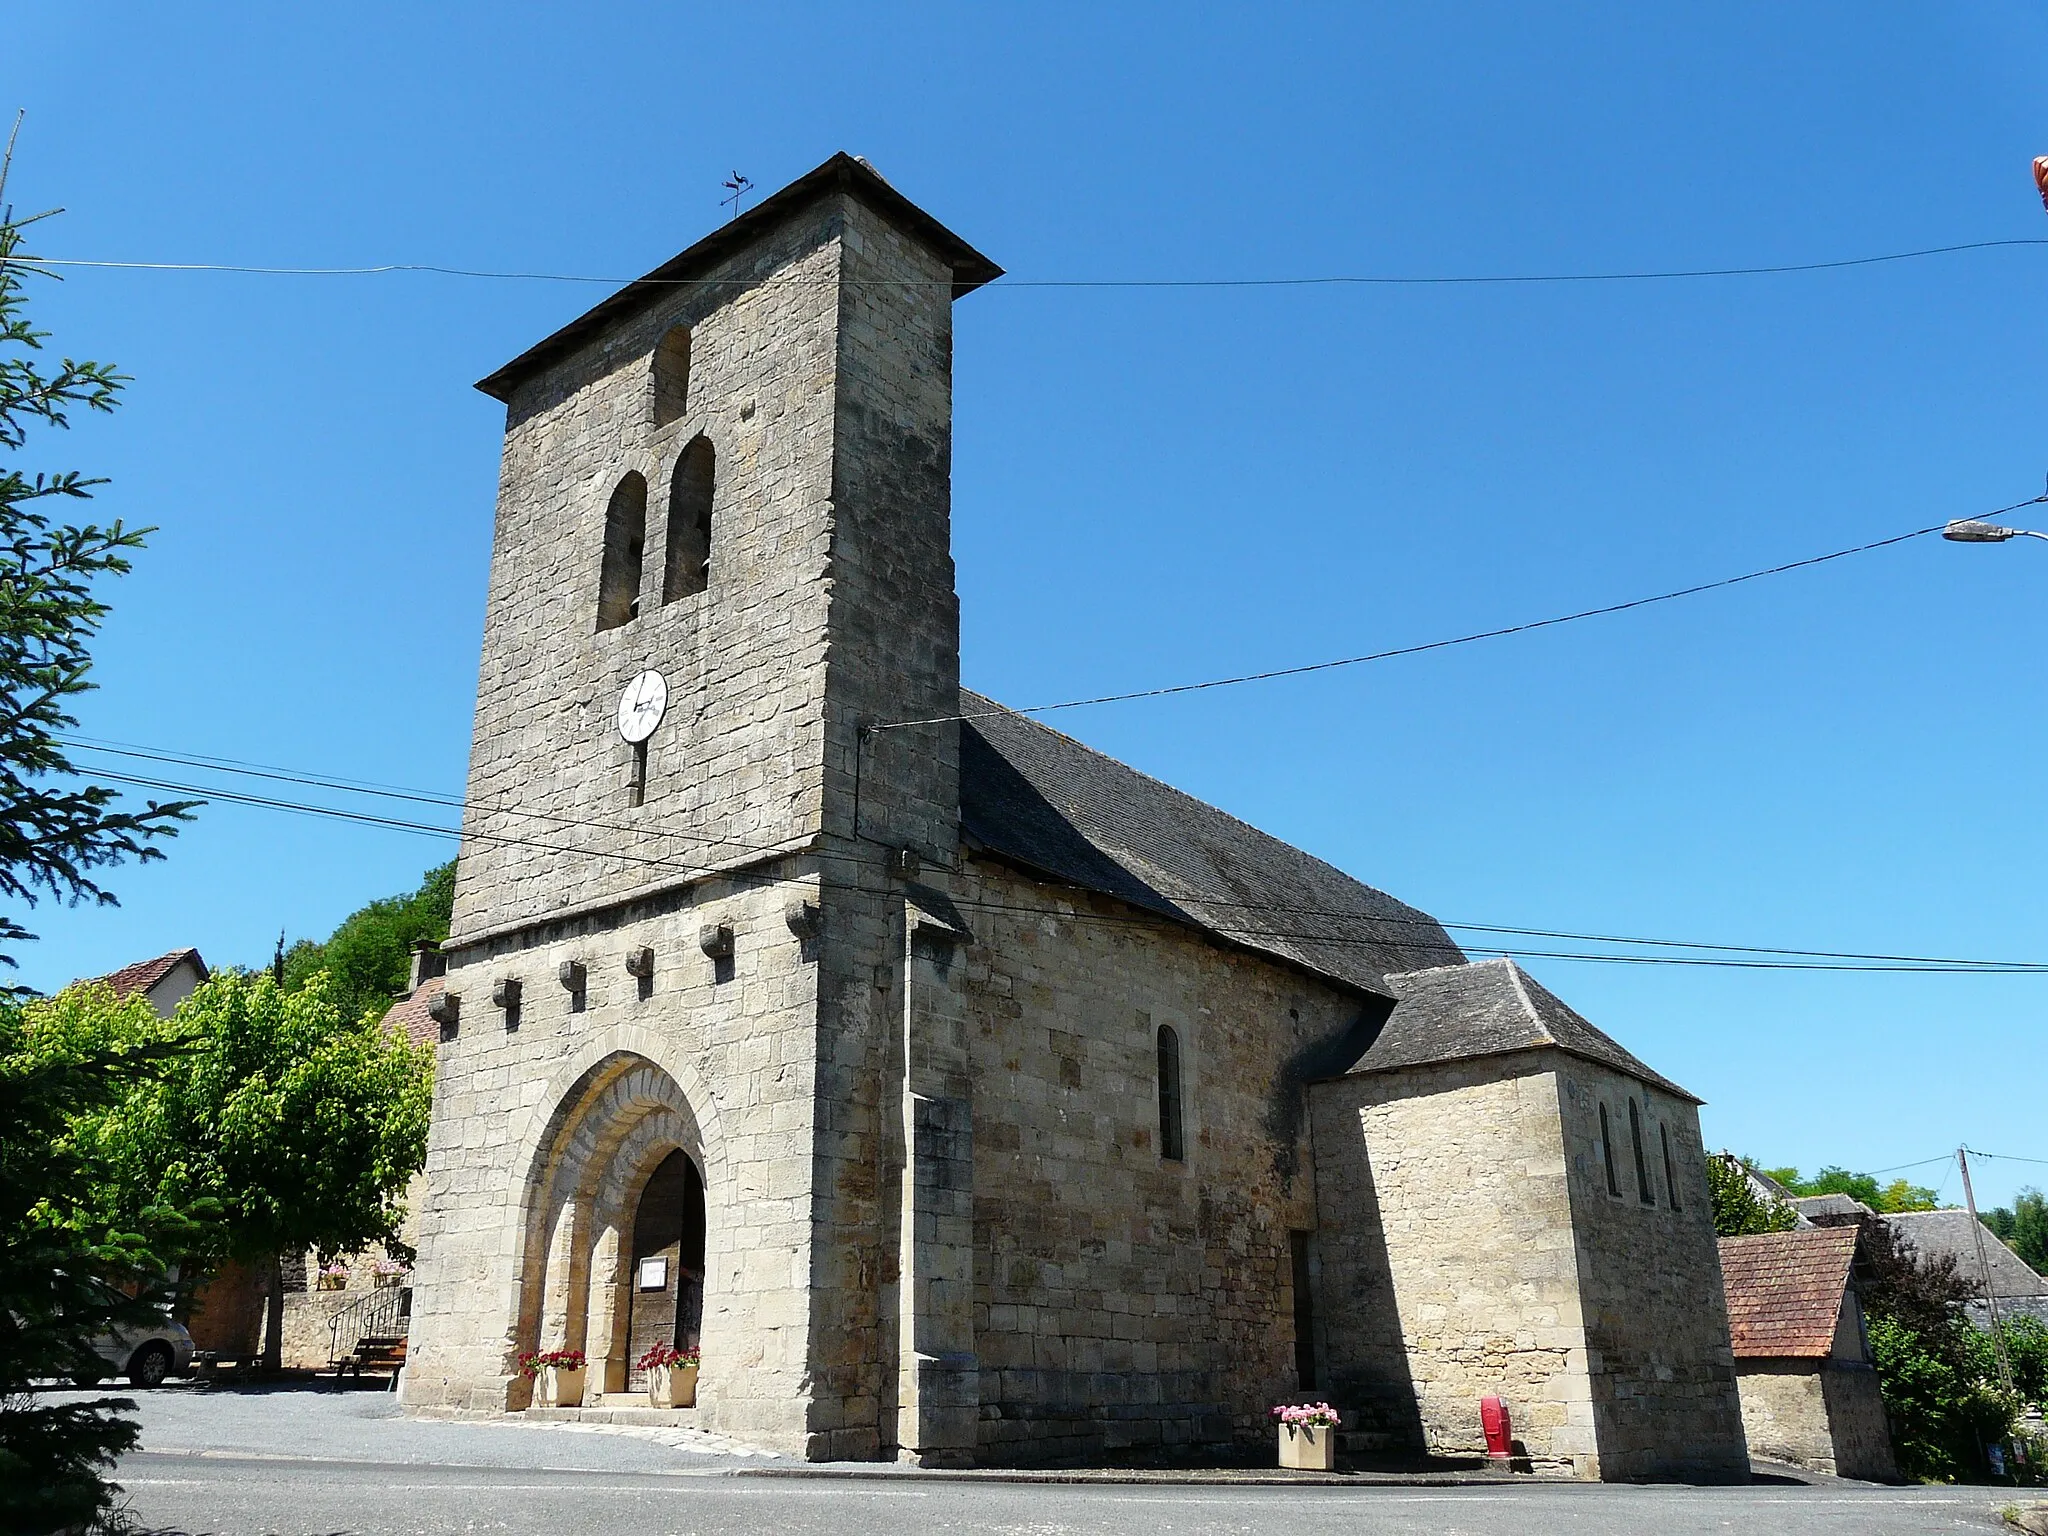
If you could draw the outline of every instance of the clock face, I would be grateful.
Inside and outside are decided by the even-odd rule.
[[[642,672],[628,684],[621,697],[617,711],[617,726],[622,737],[629,743],[639,743],[647,740],[658,726],[665,710],[667,695],[666,681],[658,671],[648,670]]]

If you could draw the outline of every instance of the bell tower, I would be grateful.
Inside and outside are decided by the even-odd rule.
[[[583,1351],[592,1395],[625,1390],[650,1326],[703,1353],[694,1423],[805,1456],[962,1455],[974,1432],[966,1228],[959,1210],[940,1223],[908,1166],[928,1167],[932,1096],[964,1094],[919,1052],[933,1029],[952,1039],[959,968],[930,984],[911,950],[915,872],[942,883],[958,843],[958,609],[950,550],[951,303],[1000,271],[858,160],[840,154],[597,306],[480,383],[507,411],[463,832],[445,979],[405,1399],[410,1405],[521,1410],[537,1387],[517,1366],[534,1351]],[[638,1212],[660,1168],[674,1187],[701,1188],[701,1243],[646,1252]]]
[[[454,924],[455,937],[557,915],[831,838],[851,838],[857,775],[863,831],[940,856],[950,850],[957,793],[929,744],[879,745],[868,762],[859,723],[955,714],[958,628],[949,542],[952,299],[999,274],[994,266],[906,200],[862,161],[840,154],[481,381],[508,411]]]

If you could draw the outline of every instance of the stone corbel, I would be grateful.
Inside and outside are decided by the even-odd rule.
[[[731,924],[721,924],[702,926],[698,938],[699,947],[706,956],[714,960],[730,959],[734,953],[734,930]]]
[[[427,1014],[440,1028],[441,1036],[444,1040],[453,1038],[459,1027],[461,997],[459,993],[444,990],[431,999],[427,1006]]]
[[[653,976],[655,956],[652,948],[643,946],[628,950],[625,955],[624,963],[627,974],[637,979],[645,979]]]
[[[821,924],[821,911],[816,903],[805,900],[790,901],[784,908],[784,919],[791,932],[801,940],[808,942],[818,936]]]

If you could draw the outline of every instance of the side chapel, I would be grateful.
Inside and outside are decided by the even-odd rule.
[[[1531,1462],[1582,1477],[1744,1477],[1747,1463],[1695,1101],[1504,959],[1471,964],[1435,919],[1239,821],[961,687],[950,528],[951,306],[1000,270],[857,159],[839,154],[481,381],[508,408],[457,893],[438,1017],[438,1068],[404,1399],[416,1411],[524,1409],[521,1352],[582,1348],[599,1391],[634,1391],[633,1360],[658,1338],[702,1345],[696,1424],[806,1458],[1014,1464],[1267,1439],[1269,1405],[1310,1395],[1338,1403],[1359,1446],[1454,1455],[1482,1449],[1478,1398],[1501,1393]]]

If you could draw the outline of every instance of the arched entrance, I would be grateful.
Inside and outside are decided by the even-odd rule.
[[[706,1207],[702,1136],[690,1105],[674,1079],[644,1057],[621,1052],[600,1063],[564,1096],[531,1171],[519,1318],[512,1351],[580,1349],[589,1357],[591,1391],[627,1392],[645,1385],[631,1363],[657,1339],[694,1344],[701,1324],[705,1265]]]
[[[647,1375],[632,1364],[658,1341],[692,1349],[700,1343],[705,1246],[704,1184],[694,1163],[680,1149],[670,1153],[649,1176],[640,1193],[632,1229],[632,1263],[626,1277],[630,1293],[623,1309],[626,1319],[625,1357],[629,1366],[627,1391],[644,1388]]]

